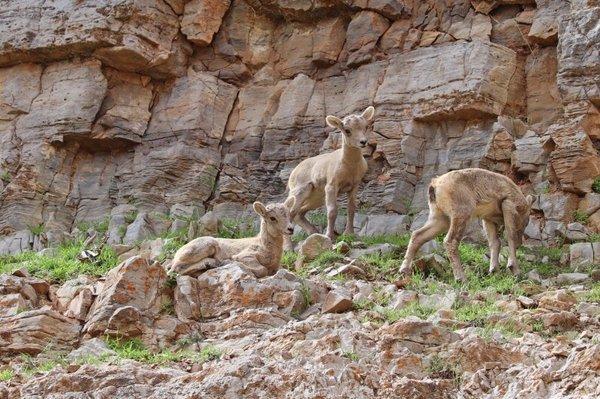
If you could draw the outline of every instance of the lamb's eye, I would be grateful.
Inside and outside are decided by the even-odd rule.
[[[276,218],[273,216],[271,216],[270,219],[272,221],[276,221]]]
[[[348,129],[343,129],[343,131],[347,136],[351,136],[351,131]]]

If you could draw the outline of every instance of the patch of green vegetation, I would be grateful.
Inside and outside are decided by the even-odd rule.
[[[221,223],[218,230],[218,237],[223,238],[242,238],[251,237],[257,234],[257,231],[253,227],[253,223],[252,219],[245,218],[239,219],[225,218],[221,220]]]
[[[40,224],[32,226],[28,226],[28,227],[32,234],[37,235],[41,235],[45,231],[43,223],[40,223]]]
[[[588,241],[591,242],[600,242],[600,233],[592,233],[588,235]]]
[[[327,213],[321,210],[316,210],[307,213],[306,217],[309,222],[319,229],[324,229],[327,225]]]
[[[304,279],[301,280],[300,292],[301,292],[304,304],[304,308],[307,308],[312,305],[312,294],[310,288]]]
[[[479,335],[486,340],[490,341],[494,332],[499,332],[503,337],[508,338],[518,338],[522,336],[523,332],[519,330],[513,320],[507,320],[496,323],[495,325],[486,325],[479,330]]]
[[[116,352],[118,357],[122,359],[129,359],[150,364],[163,364],[183,361],[202,362],[221,358],[221,353],[215,346],[206,346],[200,352],[183,350],[164,350],[160,352],[153,352],[146,348],[141,339],[134,339],[124,340],[116,338],[106,338],[105,340],[110,348]]]
[[[342,354],[342,356],[354,362],[357,362],[360,358],[356,352],[350,351],[343,351]]]
[[[125,225],[120,225],[118,228],[118,233],[119,237],[123,238],[125,235],[127,230],[127,226]]]
[[[162,263],[167,259],[172,258],[179,248],[180,248],[188,242],[187,237],[187,231],[181,230],[173,232],[169,232],[163,235],[164,243],[161,253],[158,258],[158,261]]]
[[[455,314],[455,319],[459,321],[466,322],[478,327],[483,327],[488,317],[499,310],[493,302],[467,302],[463,300],[457,301],[453,307]]]
[[[296,273],[303,277],[306,277],[309,271],[313,269],[318,269],[316,270],[321,271],[337,262],[341,261],[345,257],[336,251],[332,250],[328,250],[321,253],[313,260],[307,264],[306,264]]]
[[[168,298],[161,303],[160,312],[164,314],[173,315],[175,315],[175,310],[173,301],[169,298]]]
[[[295,263],[298,257],[298,253],[297,253],[293,251],[285,251],[282,256],[281,263],[282,266],[289,270],[293,270],[294,268]]]
[[[439,281],[430,277],[426,278],[424,276],[420,271],[414,271],[410,281],[406,288],[423,294],[430,295],[435,293],[439,293],[441,290]]]
[[[596,193],[600,193],[600,177],[596,177],[592,185],[592,190]]]
[[[600,282],[596,282],[592,287],[585,297],[587,301],[596,303],[600,303]]]
[[[105,234],[108,230],[110,220],[109,217],[104,217],[101,221],[95,222],[84,221],[77,223],[77,227],[79,231],[86,232],[89,230],[93,230],[101,234]]]
[[[379,288],[380,289],[375,289],[372,295],[369,296],[373,299],[364,299],[357,301],[353,303],[355,309],[364,310],[372,310],[378,306],[383,307],[388,306],[393,296],[390,293],[386,292]]]
[[[585,225],[586,224],[587,224],[589,219],[589,215],[586,213],[580,210],[575,210],[573,213],[573,218],[575,222],[578,222]]]
[[[298,233],[294,234],[291,238],[292,242],[295,244],[296,244],[304,240],[308,237],[308,234],[306,232],[302,231],[301,231]]]
[[[388,323],[393,323],[399,320],[410,316],[414,316],[418,317],[422,319],[426,319],[436,311],[436,309],[419,304],[419,302],[415,301],[410,303],[402,309],[397,309],[383,308],[380,312],[385,319]]]
[[[0,172],[0,180],[1,180],[6,184],[10,183],[11,179],[11,177],[8,171],[4,170],[5,171]]]
[[[133,210],[131,211],[130,211],[124,215],[124,220],[127,225],[128,225],[134,222],[137,217],[138,213],[138,211],[137,210]]]
[[[3,369],[5,370],[0,370],[0,382],[5,382],[9,381],[13,378],[14,374],[13,370],[11,369]]]
[[[77,259],[78,254],[83,250],[83,242],[81,241],[63,243],[57,248],[52,255],[41,255],[35,252],[25,252],[14,255],[6,255],[0,256],[0,273],[10,273],[19,268],[24,267],[34,276],[58,283],[77,277],[78,275],[85,274],[95,276],[101,276],[117,265],[118,261],[117,256],[113,249],[108,246],[104,246],[99,255],[94,262],[83,262]]]
[[[450,361],[441,357],[437,354],[433,354],[429,359],[429,363],[427,367],[428,372],[432,378],[449,379],[454,380],[455,384],[459,385],[461,380],[462,372],[458,363]]]

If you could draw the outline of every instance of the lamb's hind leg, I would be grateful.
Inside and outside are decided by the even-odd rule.
[[[412,262],[415,255],[422,245],[433,238],[438,234],[448,230],[448,219],[445,215],[438,213],[433,213],[431,210],[429,217],[425,225],[412,233],[406,253],[401,267],[400,272],[407,275],[412,269]]]
[[[200,237],[188,243],[178,250],[175,255],[171,266],[170,271],[184,275],[192,275],[207,269],[216,267],[219,263],[216,258],[216,254],[218,250],[218,242],[212,237]]]
[[[514,204],[509,199],[502,202],[502,209],[509,250],[509,259],[506,267],[515,275],[519,275],[520,271],[516,254],[516,251],[522,240],[522,232],[518,231],[516,223],[518,212]]]
[[[460,259],[458,249],[459,244],[463,236],[469,217],[455,216],[451,218],[449,230],[444,240],[444,244],[452,266],[454,276],[457,281],[466,282],[466,277]]]

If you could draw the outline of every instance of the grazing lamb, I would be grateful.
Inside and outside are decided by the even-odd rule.
[[[506,231],[509,249],[509,258],[507,266],[516,275],[520,273],[516,256],[516,249],[521,245],[523,231],[528,223],[530,210],[533,198],[529,196],[525,197],[517,185],[506,176],[483,169],[470,168],[449,172],[432,180],[428,190],[429,218],[424,226],[413,232],[400,271],[406,274],[410,273],[412,260],[419,248],[438,234],[447,231],[444,244],[452,266],[455,279],[464,282],[466,277],[459,258],[458,246],[471,217],[481,218],[488,240],[491,254],[489,273],[495,272],[499,265],[499,254],[501,243],[499,237],[499,228],[503,225]]]
[[[359,185],[367,170],[367,163],[364,158],[361,149],[365,147],[368,141],[367,132],[374,115],[374,107],[370,106],[360,115],[347,115],[343,120],[331,115],[326,117],[326,122],[329,126],[339,129],[342,133],[343,143],[341,148],[329,153],[321,154],[304,160],[297,165],[292,172],[288,181],[289,195],[296,198],[295,206],[290,210],[290,217],[308,233],[312,234],[317,232],[317,228],[307,220],[305,215],[309,211],[319,208],[325,204],[327,209],[327,236],[333,240],[335,238],[334,225],[337,214],[337,197],[343,193],[348,193],[347,220],[345,233],[353,234],[354,230],[353,225],[356,206],[356,196]],[[286,240],[286,249],[293,249],[289,236]]]
[[[281,257],[283,252],[283,236],[293,234],[293,227],[290,222],[290,208],[294,207],[295,199],[292,195],[282,204],[270,204],[266,206],[259,202],[253,204],[254,210],[261,218],[260,232],[257,236],[248,238],[234,239],[207,237],[200,237],[191,241],[179,249],[175,254],[170,271],[185,275],[195,275],[206,269],[215,267],[225,260],[232,260],[241,262],[259,278],[276,272],[280,266]]]

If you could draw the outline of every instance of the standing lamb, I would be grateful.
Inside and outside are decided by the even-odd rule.
[[[374,107],[370,106],[359,115],[353,114],[341,119],[335,116],[330,115],[326,117],[326,122],[329,126],[339,129],[342,133],[343,143],[341,148],[329,153],[321,154],[304,160],[297,165],[292,172],[288,181],[289,195],[296,198],[295,206],[290,210],[290,217],[308,233],[312,234],[317,232],[317,228],[307,220],[305,215],[309,211],[319,208],[325,204],[327,209],[327,236],[333,240],[335,238],[334,225],[337,214],[337,201],[339,194],[348,193],[347,219],[345,233],[350,234],[354,233],[353,223],[356,206],[356,196],[359,185],[367,170],[367,163],[364,158],[362,152],[368,141],[367,132],[372,122],[374,114]],[[291,239],[286,237],[286,249],[292,249]]]
[[[429,217],[425,225],[412,233],[408,247],[400,271],[406,274],[410,273],[412,260],[419,248],[438,234],[447,231],[444,244],[451,262],[455,279],[464,282],[466,277],[459,258],[458,247],[470,218],[475,217],[482,219],[488,240],[491,254],[489,273],[495,272],[499,265],[499,254],[501,243],[499,237],[499,227],[504,226],[506,231],[509,249],[509,258],[507,266],[515,275],[520,273],[515,252],[522,242],[522,234],[529,221],[529,214],[533,198],[532,196],[524,196],[518,186],[506,176],[483,169],[469,168],[449,172],[432,180],[428,190]]]
[[[293,234],[293,227],[290,222],[290,208],[294,207],[295,199],[292,195],[282,204],[270,204],[266,206],[259,202],[253,204],[254,211],[261,217],[260,233],[256,236],[248,238],[234,239],[207,237],[199,237],[186,244],[176,252],[169,272],[187,275],[197,274],[206,269],[215,267],[225,260],[234,260],[242,263],[259,278],[275,273],[279,269],[283,248],[283,236]]]

